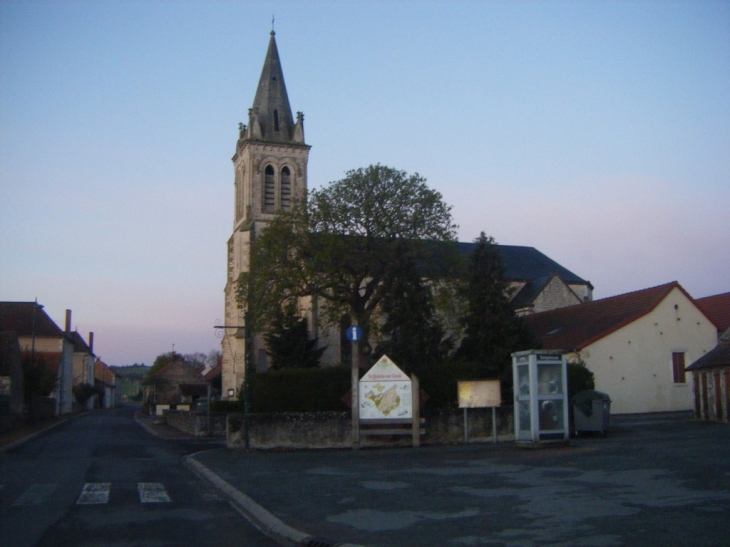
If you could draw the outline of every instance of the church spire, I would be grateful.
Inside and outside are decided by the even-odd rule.
[[[295,125],[287,93],[275,38],[275,32],[271,30],[269,45],[252,109],[249,112],[249,137],[258,140],[288,143],[293,142]]]

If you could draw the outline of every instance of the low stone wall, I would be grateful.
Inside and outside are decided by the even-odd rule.
[[[349,412],[327,412],[323,413],[249,414],[249,446],[253,449],[302,449],[351,448],[351,418]],[[455,444],[464,442],[464,413],[462,409],[454,409],[425,414],[425,432],[420,441],[422,445]],[[467,414],[470,443],[491,442],[493,438],[491,409],[469,409]],[[227,422],[227,447],[232,448],[245,448],[245,428],[243,414],[229,414]],[[411,435],[394,436],[361,436],[360,447],[403,446],[412,446]],[[497,408],[497,434],[499,440],[514,440],[513,408],[509,406]]]
[[[208,435],[208,414],[204,412],[200,413],[181,410],[164,410],[164,416],[165,422],[169,425],[198,437]],[[223,413],[211,413],[210,417],[212,436],[226,436],[226,420],[227,414]]]

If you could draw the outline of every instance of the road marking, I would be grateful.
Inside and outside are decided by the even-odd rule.
[[[172,502],[168,495],[164,486],[162,483],[138,483],[137,485],[141,504],[142,503],[165,503]]]
[[[110,490],[111,483],[86,483],[75,505],[107,504],[109,500]]]
[[[29,506],[40,505],[46,501],[57,487],[57,484],[36,484],[32,485],[27,489],[13,502],[12,506]]]

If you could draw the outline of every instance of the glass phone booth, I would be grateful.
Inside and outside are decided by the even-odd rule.
[[[531,350],[513,353],[514,409],[515,438],[518,443],[533,443],[564,442],[569,439],[569,410],[567,390],[567,365],[564,352],[560,350]]]

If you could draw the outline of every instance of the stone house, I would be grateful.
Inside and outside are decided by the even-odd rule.
[[[717,328],[719,345],[711,351],[690,365],[687,369],[692,373],[694,380],[695,415],[699,419],[713,421],[720,421],[730,423],[730,293],[724,293],[695,300],[698,306],[706,316],[713,320]]]
[[[595,376],[596,389],[611,396],[613,413],[638,413],[689,410],[693,408],[693,379],[684,373],[686,366],[704,356],[716,346],[716,326],[699,308],[689,294],[676,281],[664,285],[551,311],[526,316],[525,321],[532,334],[541,342],[543,349],[557,349],[566,351],[570,361],[583,360]]]
[[[156,372],[149,384],[145,386],[145,402],[148,408],[148,412],[160,415],[167,409],[190,410],[190,404],[198,397],[203,395],[207,390],[207,381],[201,373],[202,367],[191,365],[181,360],[177,360]]]

